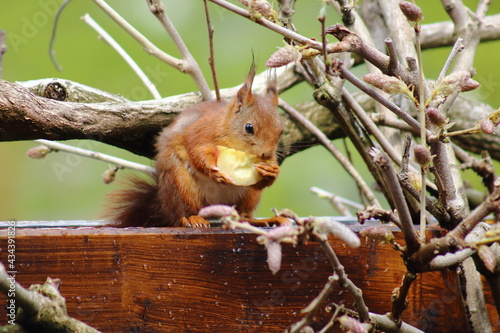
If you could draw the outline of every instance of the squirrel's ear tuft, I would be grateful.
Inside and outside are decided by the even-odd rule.
[[[273,105],[277,106],[279,97],[278,95],[277,86],[276,73],[273,69],[273,71],[268,71],[267,83],[266,96],[269,99]]]
[[[243,85],[238,91],[236,96],[237,102],[243,105],[247,105],[251,103],[253,99],[252,94],[252,86],[256,71],[256,67],[255,62],[252,61],[252,64]]]
[[[256,65],[253,59],[252,62],[252,63],[246,78],[245,80],[245,84],[247,84],[251,89],[253,82],[256,72]]]

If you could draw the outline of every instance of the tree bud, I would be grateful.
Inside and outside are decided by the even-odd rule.
[[[487,118],[480,120],[480,127],[483,132],[487,134],[491,134],[494,132],[495,126],[493,122],[488,118]]]
[[[431,123],[439,127],[444,127],[448,122],[447,118],[440,112],[435,108],[429,107],[426,112],[428,118]]]
[[[446,97],[450,95],[455,92],[461,92],[463,88],[469,85],[468,81],[470,81],[470,73],[465,71],[457,71],[445,76],[442,80],[438,82],[434,90],[434,94],[439,95]]]
[[[422,11],[419,6],[411,2],[407,1],[399,1],[399,6],[401,10],[408,20],[408,21],[415,22],[419,22],[423,20],[423,16]]]
[[[301,53],[294,47],[290,45],[281,48],[270,56],[266,63],[266,66],[271,68],[280,67],[288,64],[293,62],[301,60]]]
[[[465,92],[469,91],[474,90],[480,87],[480,83],[472,79],[467,79],[462,86],[461,91],[461,92]]]
[[[411,93],[405,83],[404,83],[398,78],[379,73],[371,73],[363,76],[363,80],[377,88],[378,88],[389,94],[394,95],[394,94],[403,93],[411,96]]]
[[[102,176],[102,179],[105,184],[109,184],[113,182],[115,180],[117,169],[115,168],[111,169],[109,169],[104,172]]]
[[[416,144],[414,147],[414,154],[415,160],[418,164],[422,166],[426,166],[431,162],[432,158],[431,153],[428,148],[420,144]]]
[[[26,153],[28,157],[35,159],[41,159],[45,157],[46,155],[52,151],[53,150],[45,146],[37,146],[39,147],[30,148]]]

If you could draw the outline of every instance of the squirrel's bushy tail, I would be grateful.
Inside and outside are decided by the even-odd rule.
[[[161,204],[159,200],[158,193],[159,188],[157,184],[156,176],[149,180],[136,177],[128,179],[126,188],[115,191],[110,196],[110,204],[104,215],[111,220],[114,226],[126,227],[143,226],[141,227],[158,226],[165,223],[164,219],[161,215]]]

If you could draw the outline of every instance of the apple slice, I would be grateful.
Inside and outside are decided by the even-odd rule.
[[[261,160],[255,155],[223,146],[217,146],[217,159],[216,164],[219,169],[227,174],[232,180],[234,185],[243,186],[249,186],[255,184],[263,178],[253,167],[254,164],[261,162]]]

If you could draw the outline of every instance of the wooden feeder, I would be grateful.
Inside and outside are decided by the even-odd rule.
[[[176,228],[137,228],[121,229],[105,227],[26,227],[34,224],[18,222],[16,227],[15,252],[16,279],[21,285],[42,284],[49,277],[62,279],[61,293],[66,299],[69,314],[103,332],[283,332],[288,326],[302,319],[301,311],[319,293],[332,273],[331,265],[316,242],[295,248],[284,244],[282,269],[274,276],[267,267],[265,248],[256,242],[256,235],[238,231],[230,231],[219,228],[198,229]],[[391,293],[401,282],[405,269],[399,253],[389,246],[363,240],[360,248],[350,248],[331,236],[330,241],[349,277],[362,291],[370,312],[385,314],[391,310]],[[403,315],[403,320],[426,332],[468,332],[465,314],[455,272],[451,270],[419,274],[408,295],[408,308]],[[316,319],[318,329],[329,321],[328,303],[333,302],[353,308],[351,294],[337,286]],[[0,260],[6,263],[7,229],[0,228]],[[500,328],[500,322],[487,287],[485,287],[490,317]],[[0,324],[5,324],[6,313],[3,305],[0,309]],[[428,237],[436,236],[441,232],[436,229],[428,231]],[[400,231],[394,235],[400,243],[404,243]],[[0,304],[6,304],[6,295],[0,295]],[[353,226],[356,231],[361,226]]]

